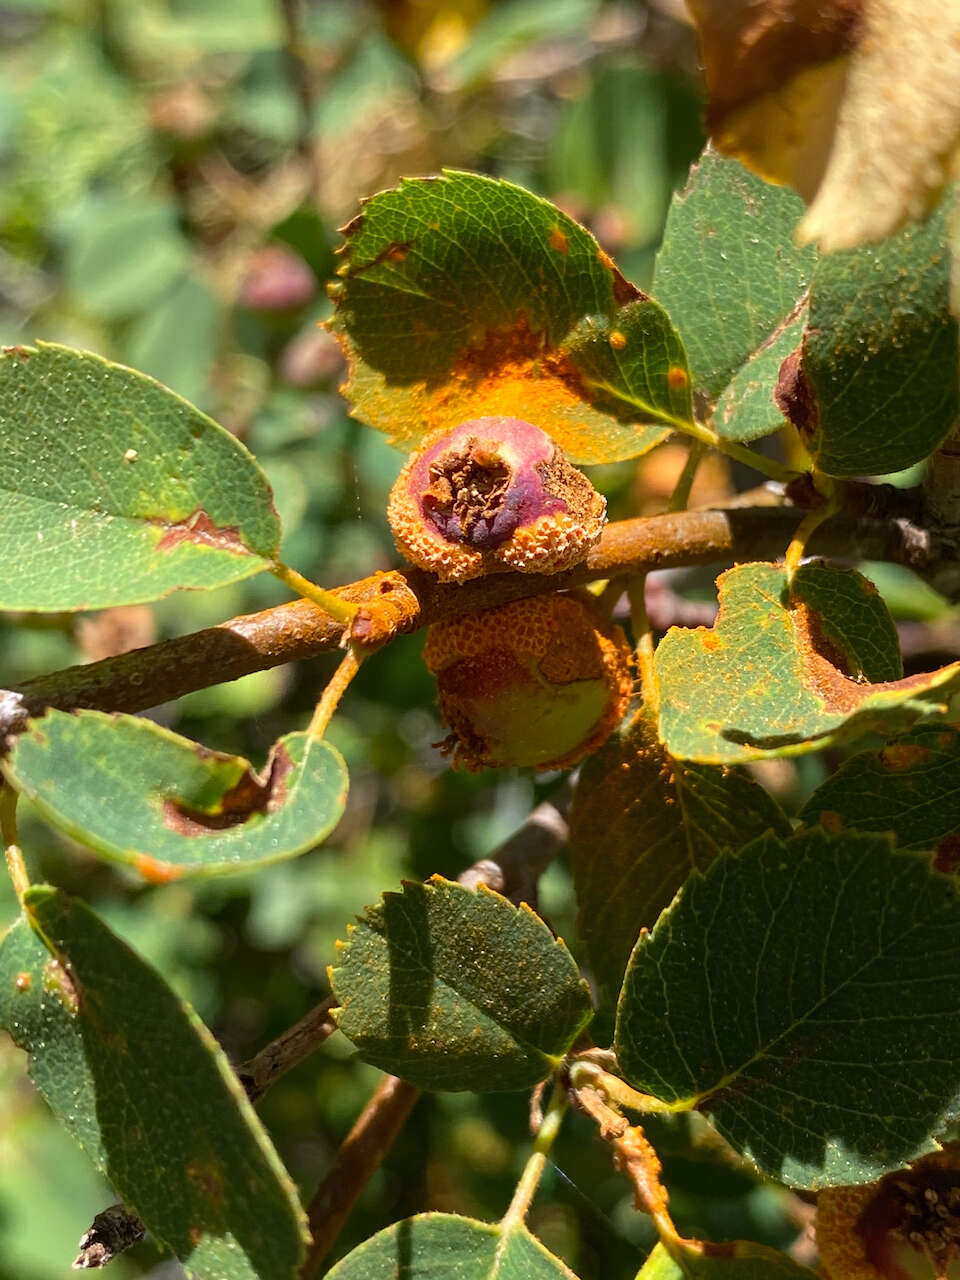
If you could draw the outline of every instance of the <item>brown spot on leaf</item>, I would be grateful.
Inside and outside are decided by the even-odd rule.
[[[836,811],[824,810],[819,813],[818,818],[819,825],[826,831],[834,833],[840,833],[846,828],[842,816]]]
[[[960,834],[954,833],[944,838],[937,846],[933,865],[936,870],[946,874],[955,874],[960,866]]]
[[[21,345],[4,345],[0,347],[0,354],[11,356],[16,356],[25,360],[29,359],[35,353],[31,348]]]
[[[689,380],[688,375],[685,369],[678,365],[674,365],[669,368],[667,377],[668,383],[671,389],[678,390],[685,388]]]
[[[183,521],[170,522],[157,518],[147,521],[164,531],[156,547],[157,552],[170,552],[184,542],[191,542],[195,544],[243,555],[251,554],[249,549],[242,540],[236,526],[218,527],[201,507]]]
[[[611,272],[613,277],[613,296],[619,307],[631,302],[645,299],[649,296],[645,294],[624,277],[608,254],[603,249],[598,249],[597,257],[601,264]]]
[[[778,382],[774,392],[774,397],[777,407],[797,428],[803,436],[810,438],[816,430],[818,423],[818,408],[815,395],[802,369],[802,349],[798,348],[784,359],[780,366]]]
[[[191,808],[175,797],[166,797],[162,803],[163,822],[173,831],[185,836],[202,836],[243,824],[255,813],[271,813],[282,807],[286,800],[286,779],[293,765],[285,744],[275,743],[262,775],[248,769],[235,785],[223,793],[218,803],[205,810]]]
[[[224,1193],[222,1172],[219,1165],[214,1158],[208,1158],[204,1160],[195,1160],[188,1164],[186,1171],[189,1179],[198,1187],[207,1200],[216,1203],[222,1201]]]
[[[624,349],[627,345],[627,337],[619,330],[612,330],[608,339],[610,346],[615,350],[619,351]]]
[[[893,771],[906,771],[923,764],[930,758],[928,749],[919,744],[905,743],[892,743],[883,748],[880,752],[880,761],[886,769]]]
[[[856,41],[864,0],[834,0],[828,5],[819,0],[768,0],[760,5],[753,0],[737,0],[719,5],[701,0],[692,0],[691,7],[701,38],[709,100],[707,115],[709,131],[714,135],[721,131],[734,111],[768,93],[775,93],[805,68],[827,63],[849,51]]]
[[[29,972],[21,971],[15,976],[14,984],[17,990],[21,992],[28,992],[32,986],[32,976]]]
[[[567,236],[563,231],[558,228],[554,228],[550,233],[549,240],[550,247],[554,250],[565,255],[568,253],[569,245],[569,241]]]

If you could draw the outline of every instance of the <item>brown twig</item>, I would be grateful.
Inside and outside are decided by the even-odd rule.
[[[440,583],[430,575],[415,569],[376,575],[337,589],[341,598],[365,605],[351,634],[362,643],[378,644],[401,632],[416,630],[434,622],[481,611],[517,598],[649,570],[725,562],[780,558],[803,514],[795,509],[767,507],[686,512],[620,521],[609,525],[584,564],[564,574],[549,576],[509,573],[475,580],[461,586]],[[218,683],[336,649],[342,638],[342,626],[308,601],[301,599],[116,657],[39,677],[0,695],[0,738],[22,727],[24,712],[36,715],[48,708],[136,712]],[[892,561],[910,566],[927,578],[935,577],[940,549],[929,533],[903,518],[851,518],[840,514],[818,527],[807,550],[814,554]],[[389,605],[389,627],[377,629]]]
[[[313,1007],[305,1016],[258,1052],[255,1056],[236,1068],[237,1075],[251,1102],[256,1102],[281,1076],[304,1060],[323,1044],[336,1027],[330,1012],[337,1002],[332,994]]]
[[[383,1160],[402,1128],[421,1093],[417,1087],[388,1074],[378,1085],[343,1143],[308,1207],[308,1219],[313,1242],[299,1275],[305,1280],[316,1275],[361,1192]]]
[[[567,816],[572,798],[572,788],[566,782],[553,797],[537,806],[515,832],[488,856],[476,862],[458,876],[458,882],[474,890],[483,884],[517,903],[524,901],[536,908],[537,882],[558,851],[567,842]]]

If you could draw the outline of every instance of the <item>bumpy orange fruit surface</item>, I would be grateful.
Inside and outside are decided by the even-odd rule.
[[[409,458],[395,484],[388,503],[388,517],[398,549],[413,564],[436,573],[442,581],[460,582],[492,572],[514,570],[545,573],[559,572],[582,560],[602,532],[606,503],[583,474],[570,465],[552,440],[538,428],[517,418],[487,417],[461,423],[451,431],[434,436]]]
[[[960,1149],[954,1144],[942,1151],[914,1162],[909,1168],[888,1175],[874,1185],[829,1188],[818,1196],[817,1240],[824,1280],[960,1280]]]
[[[424,654],[428,668],[437,676],[441,708],[452,735],[447,743],[456,766],[472,770],[488,767],[516,766],[543,769],[569,767],[604,741],[624,715],[633,689],[631,649],[620,627],[607,625],[588,602],[575,596],[557,594],[520,600],[481,614],[429,627]]]

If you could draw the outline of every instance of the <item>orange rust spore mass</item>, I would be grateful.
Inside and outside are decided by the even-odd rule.
[[[415,565],[437,574],[441,581],[460,581],[509,569],[553,574],[580,562],[601,535],[606,503],[582,473],[571,466],[551,439],[531,423],[515,418],[498,416],[471,420],[429,439],[403,467],[388,501],[388,519],[399,551]]]
[[[511,766],[547,769],[569,767],[601,744],[624,716],[633,692],[632,653],[621,628],[607,625],[590,603],[578,597],[560,594],[523,599],[482,614],[435,625],[429,629],[424,654],[427,667],[437,676],[441,707],[453,734],[446,744],[456,766],[469,769]]]
[[[960,1154],[955,1143],[944,1150],[918,1160],[904,1170],[891,1173],[873,1185],[827,1188],[818,1196],[817,1241],[825,1280],[955,1280],[960,1274]]]

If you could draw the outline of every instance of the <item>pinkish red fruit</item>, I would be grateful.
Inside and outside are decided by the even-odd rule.
[[[524,572],[557,573],[581,561],[600,536],[605,516],[605,501],[583,474],[570,465],[552,439],[534,425],[516,418],[488,417],[468,421],[427,441],[405,464],[389,497],[388,516],[399,551],[414,564],[437,574],[442,581],[460,582],[489,573],[512,569]]]

